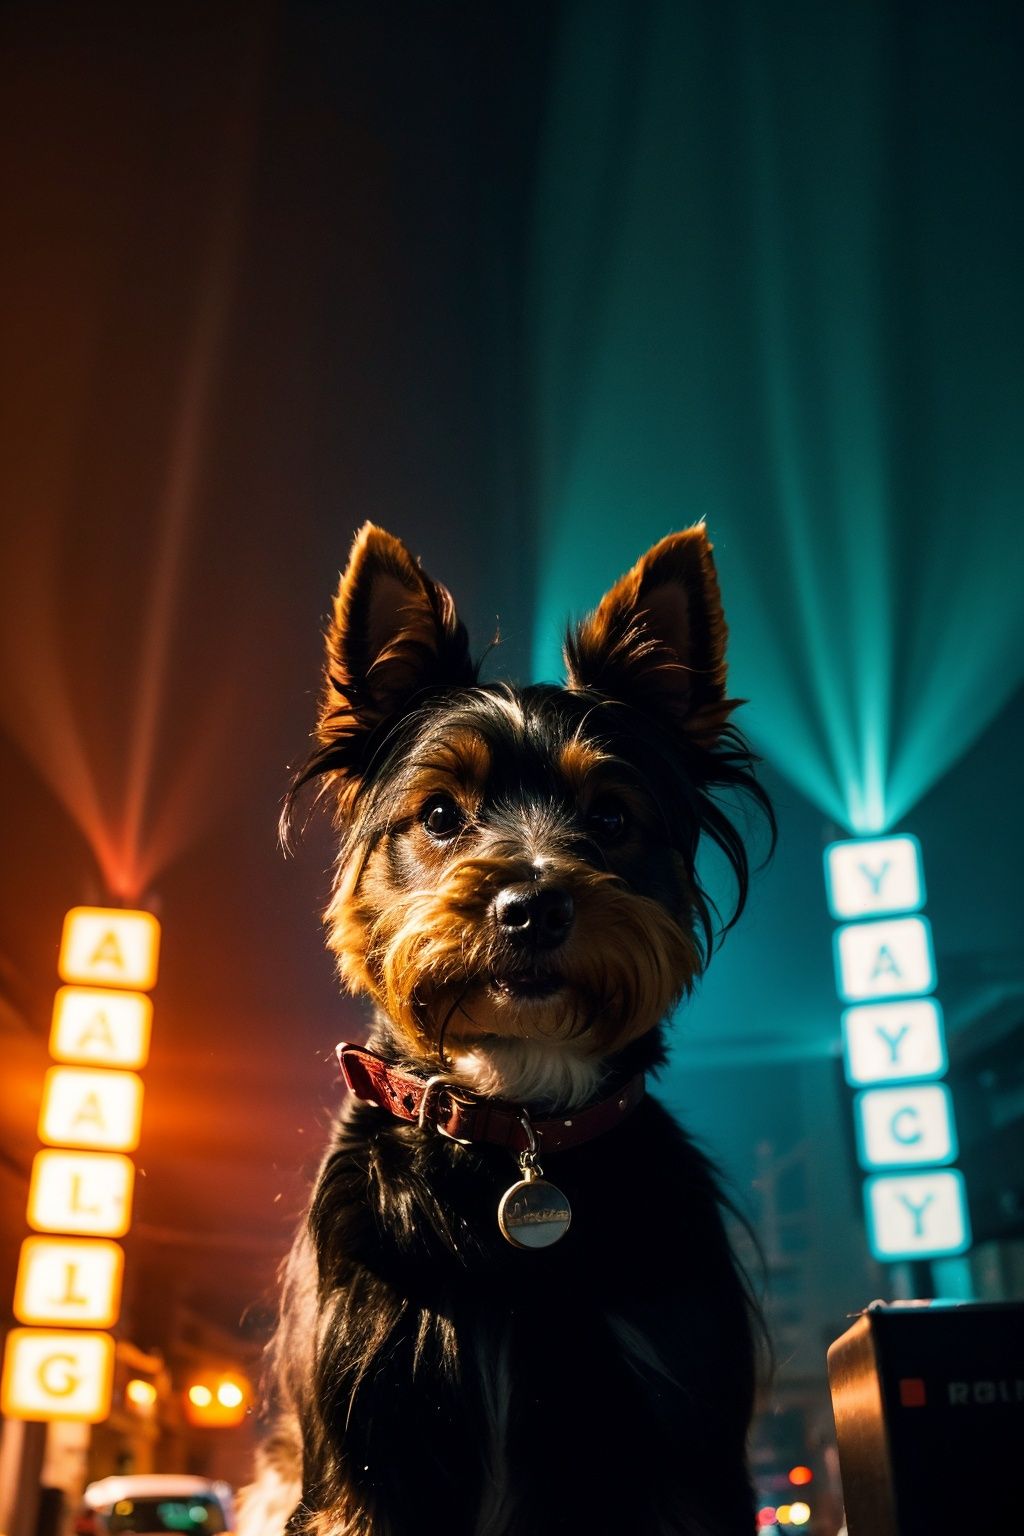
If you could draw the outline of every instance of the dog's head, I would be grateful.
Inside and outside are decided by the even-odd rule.
[[[702,526],[670,536],[652,548],[565,639],[566,686],[480,684],[451,595],[427,576],[400,541],[368,523],[358,535],[336,596],[327,639],[327,670],[315,748],[292,789],[316,777],[333,799],[341,840],[336,886],[327,916],[331,946],[348,987],[371,997],[397,1033],[403,1053],[430,1063],[457,1064],[480,1086],[507,1091],[529,1051],[545,1080],[554,1061],[575,1063],[569,1096],[583,1097],[602,1061],[653,1029],[692,985],[711,951],[713,915],[694,866],[701,834],[711,836],[733,865],[741,908],[749,873],[742,840],[712,794],[722,787],[749,792],[769,808],[751,773],[750,754],[728,720],[736,702],[725,695],[725,626],[709,542]]]

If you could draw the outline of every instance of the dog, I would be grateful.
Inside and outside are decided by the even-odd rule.
[[[748,796],[775,826],[726,692],[726,630],[709,539],[700,524],[656,543],[565,639],[566,686],[481,683],[453,600],[395,537],[368,523],[358,534],[333,604],[322,701],[311,754],[293,779],[285,820],[301,787],[315,780],[333,807],[341,844],[326,930],[344,985],[375,1005],[368,1044],[338,1047],[348,1091],[286,1272],[272,1369],[277,1416],[240,1529],[250,1536],[611,1536],[750,1536],[756,1517],[745,1452],[763,1333],[751,1286],[729,1247],[715,1167],[647,1090],[665,1060],[664,1023],[701,974],[713,947],[716,915],[695,869],[700,838],[717,843],[735,873],[739,916],[750,874],[742,836],[717,796]]]

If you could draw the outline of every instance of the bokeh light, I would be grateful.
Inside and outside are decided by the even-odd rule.
[[[147,1409],[152,1407],[156,1402],[158,1394],[154,1384],[140,1378],[132,1378],[125,1384],[125,1399],[137,1409]]]

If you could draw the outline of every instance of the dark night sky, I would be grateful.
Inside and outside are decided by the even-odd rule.
[[[54,987],[56,949],[64,908],[103,895],[97,864],[80,827],[119,829],[134,785],[144,781],[141,850],[156,850],[141,895],[158,906],[166,927],[140,1161],[135,1237],[201,1292],[220,1291],[217,1311],[228,1322],[269,1277],[302,1201],[298,1166],[315,1161],[334,1078],[325,1062],[336,1039],[359,1028],[360,1010],[338,997],[318,929],[330,849],[319,827],[290,864],[276,848],[276,818],[290,763],[302,755],[319,680],[321,622],[355,527],[368,515],[401,533],[456,591],[478,638],[489,639],[500,611],[512,666],[524,657],[529,615],[517,412],[516,295],[551,13],[545,8],[346,5],[6,8],[2,103],[5,319],[2,580],[6,647],[3,722],[4,865],[0,1003],[6,1065],[1,1291],[10,1294]],[[151,752],[141,747],[150,692],[157,700]],[[105,816],[89,810],[85,761]],[[196,1257],[195,1232],[217,1261]]]

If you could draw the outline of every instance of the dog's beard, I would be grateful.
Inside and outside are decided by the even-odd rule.
[[[559,882],[572,893],[576,914],[572,934],[557,950],[515,951],[502,942],[491,915],[491,901],[511,876],[506,860],[468,859],[451,866],[436,888],[392,892],[392,899],[375,911],[363,906],[353,882],[341,885],[330,912],[331,940],[345,978],[355,990],[368,990],[416,1053],[436,1054],[441,1046],[468,1048],[493,1037],[571,1044],[575,1055],[604,1057],[651,1030],[689,988],[699,969],[699,948],[693,936],[660,903],[630,891],[616,875],[572,866],[556,872]]]

